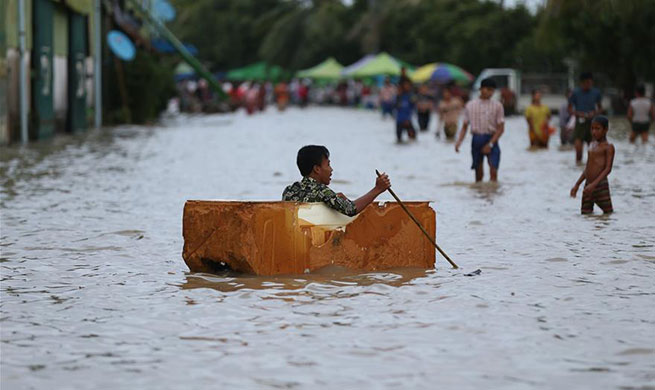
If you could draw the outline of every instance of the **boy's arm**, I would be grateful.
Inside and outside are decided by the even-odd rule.
[[[465,137],[467,132],[468,126],[468,122],[465,120],[463,123],[458,139],[455,145],[455,148],[456,152],[459,152],[459,148]]]
[[[504,132],[505,123],[504,120],[504,111],[502,107],[503,106],[498,106],[498,108],[496,116],[497,130],[496,131],[493,135],[491,141],[490,139],[490,144],[494,144],[497,142]],[[484,146],[488,148],[489,145]]]
[[[319,200],[329,207],[345,215],[349,216],[353,216],[357,214],[356,204],[350,200],[337,194],[332,190],[329,187],[325,186],[318,195]]]
[[[629,105],[627,113],[627,119],[631,122],[632,122],[634,113],[633,112],[632,105]]]
[[[374,200],[375,198],[388,189],[391,185],[389,177],[384,173],[382,173],[381,176],[377,177],[375,187],[368,192],[359,198],[354,201],[356,209],[356,213],[360,212]]]
[[[652,120],[655,122],[655,104],[651,103],[651,106],[650,111]]]
[[[570,196],[574,198],[575,198],[576,195],[580,185],[585,180],[586,176],[586,169],[585,169],[580,176],[576,183],[572,188],[570,192]]]
[[[529,113],[526,109],[526,112],[525,117],[528,124],[529,130],[533,130],[533,127],[531,119],[529,115]]]
[[[596,106],[597,106],[597,109],[593,112],[592,113],[592,117],[596,115],[602,114],[602,98],[603,97],[599,96]]]
[[[611,171],[613,166],[613,161],[615,154],[615,149],[613,145],[609,144],[605,151],[606,155],[605,166],[603,170],[593,182],[587,184],[585,191],[592,191],[598,184],[601,181],[607,177]]]

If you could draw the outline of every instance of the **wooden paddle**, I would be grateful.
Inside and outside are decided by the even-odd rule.
[[[450,258],[438,245],[426,230],[422,226],[419,222],[411,213],[404,204],[398,197],[391,188],[386,189],[393,197],[407,214],[419,228],[423,232],[426,237],[436,248],[451,265],[455,269],[459,268]],[[382,176],[377,169],[375,171],[378,177]]]

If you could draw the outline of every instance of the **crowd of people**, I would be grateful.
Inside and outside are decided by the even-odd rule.
[[[406,76],[402,75],[394,80],[388,77],[379,84],[357,80],[349,80],[336,83],[312,83],[308,80],[295,80],[275,83],[261,82],[224,83],[224,90],[229,97],[229,104],[223,109],[235,111],[243,107],[249,115],[263,110],[272,103],[282,112],[291,104],[304,107],[309,104],[364,108],[379,110],[383,119],[394,118],[396,141],[400,143],[416,141],[418,134],[428,132],[433,115],[437,117],[436,136],[455,142],[455,149],[458,153],[468,131],[472,134],[471,146],[472,162],[476,182],[482,180],[484,175],[483,162],[488,161],[490,181],[497,181],[501,155],[499,141],[504,132],[505,116],[513,114],[516,97],[505,88],[499,91],[499,99],[492,99],[497,88],[493,79],[483,79],[478,95],[468,100],[468,93],[455,83],[442,84],[430,83],[416,85]],[[587,167],[571,191],[571,196],[575,196],[581,183],[586,180],[581,209],[583,213],[591,213],[594,202],[605,212],[612,212],[612,208],[607,177],[611,171],[614,155],[614,146],[607,142],[608,120],[604,115],[600,90],[594,87],[592,73],[581,73],[580,86],[566,93],[566,101],[557,111],[561,146],[572,145],[575,152],[575,162],[581,163],[585,144],[588,149]],[[535,89],[531,95],[531,102],[523,114],[527,123],[527,138],[532,149],[548,148],[550,138],[558,131],[551,124],[551,108],[543,103],[541,90]],[[655,121],[655,107],[651,99],[646,97],[644,86],[637,86],[635,98],[630,101],[627,117],[631,124],[630,143],[639,138],[646,144],[651,123]],[[197,106],[215,101],[206,83],[199,81],[192,89],[188,83],[180,86],[182,110],[198,110]]]

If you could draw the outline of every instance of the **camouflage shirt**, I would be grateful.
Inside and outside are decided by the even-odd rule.
[[[327,186],[318,182],[314,179],[309,177],[304,177],[300,182],[296,182],[286,188],[283,193],[282,197],[282,201],[310,202],[323,202],[329,207],[349,216],[354,216],[357,212],[355,204],[353,201],[339,197],[336,193]]]

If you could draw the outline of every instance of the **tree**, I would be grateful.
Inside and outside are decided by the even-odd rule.
[[[575,1],[565,0],[549,0],[540,22],[541,42],[549,44],[559,43],[573,57],[577,59],[582,68],[604,73],[610,76],[614,84],[622,88],[627,96],[631,96],[636,83],[641,80],[655,81],[655,7],[652,0],[579,0]]]

